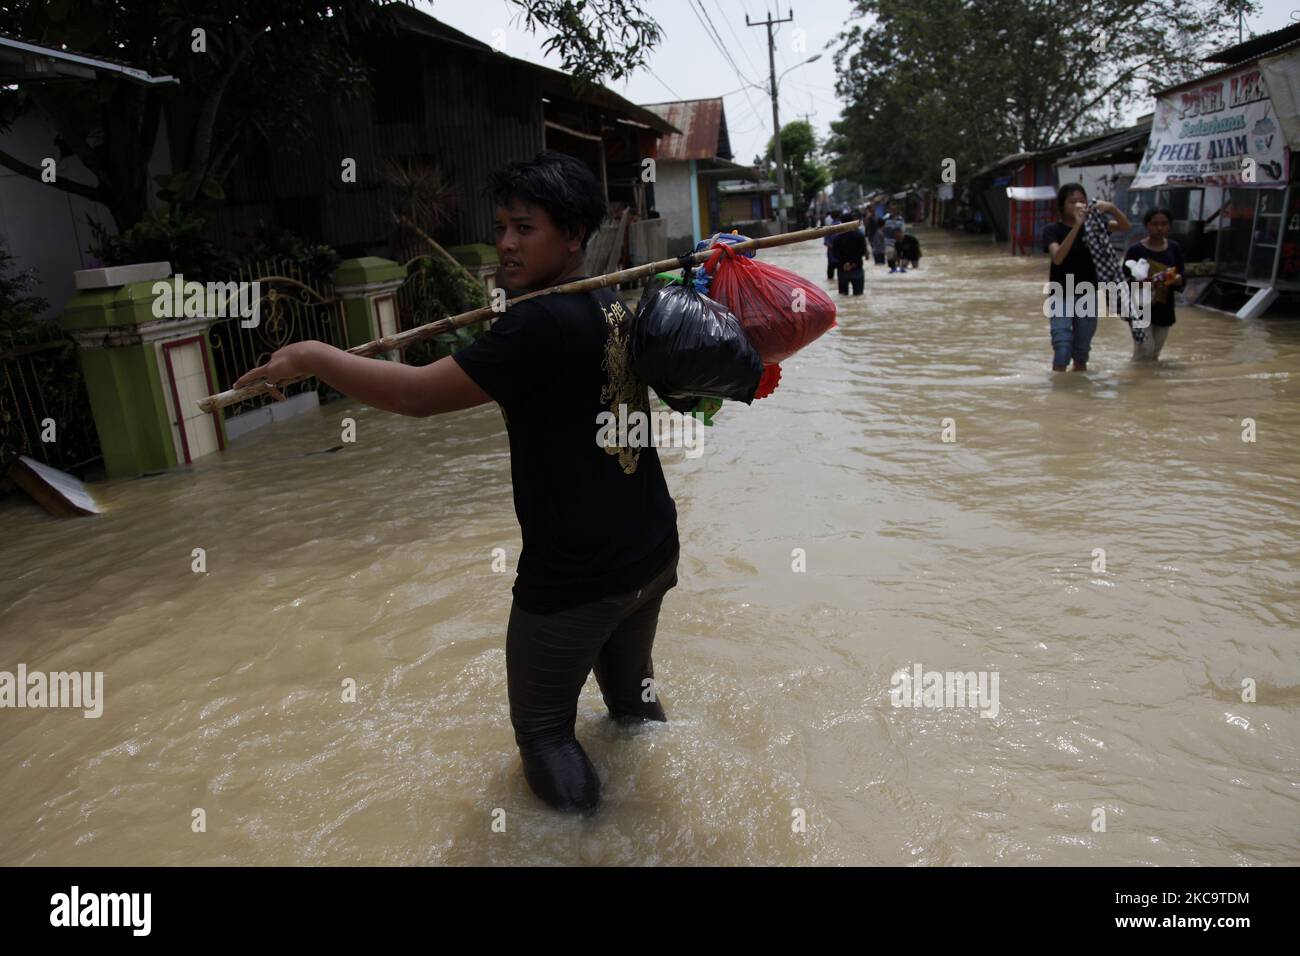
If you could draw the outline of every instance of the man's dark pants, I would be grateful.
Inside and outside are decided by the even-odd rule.
[[[854,295],[862,295],[864,287],[864,269],[860,263],[855,269],[850,270],[840,266],[838,274],[838,290],[840,294],[848,294],[851,284]]]
[[[507,634],[507,673],[511,720],[524,765],[525,778],[538,797],[560,809],[594,810],[599,802],[599,778],[574,733],[579,693],[593,669],[611,717],[621,721],[666,720],[653,679],[652,649],[663,594],[676,585],[679,549],[643,589],[611,596],[553,614],[534,614],[512,605]]]

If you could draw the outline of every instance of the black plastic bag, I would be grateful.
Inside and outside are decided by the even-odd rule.
[[[682,397],[671,395],[665,395],[659,394],[656,389],[656,393],[661,398],[670,409],[682,414],[689,414],[694,412],[702,399],[702,396],[696,396]]]
[[[763,369],[761,360],[745,334],[738,319],[723,306],[688,285],[671,284],[655,279],[648,285],[639,302],[632,326],[631,357],[636,375],[677,411],[688,411],[702,396],[752,403]]]

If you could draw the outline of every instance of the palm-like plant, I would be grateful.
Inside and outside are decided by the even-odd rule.
[[[386,182],[397,194],[397,202],[390,212],[398,229],[393,241],[394,248],[400,260],[405,261],[427,250],[435,232],[452,219],[460,192],[444,171],[436,165],[416,159],[385,159],[381,165],[381,174]]]

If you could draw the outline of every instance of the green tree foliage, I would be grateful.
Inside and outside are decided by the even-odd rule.
[[[830,182],[829,170],[818,158],[820,147],[811,124],[804,121],[796,121],[783,125],[781,132],[782,158],[785,169],[785,187],[794,197],[795,207],[801,209]],[[765,161],[774,169],[774,138],[769,138]]]
[[[26,84],[0,93],[0,130],[25,111],[41,114],[54,125],[56,158],[76,157],[92,175],[85,182],[65,173],[52,186],[105,204],[120,232],[143,220],[148,205],[150,157],[161,125],[164,101],[171,106],[177,178],[172,185],[172,201],[181,205],[220,197],[219,185],[240,156],[267,128],[301,133],[316,99],[352,95],[364,86],[366,73],[351,51],[349,37],[383,25],[376,3],[364,2],[330,5],[314,0],[163,0],[155,3],[102,0],[18,0],[0,7],[0,31],[36,42],[127,63],[154,76],[175,76],[180,86],[148,86],[103,76],[92,80]],[[0,165],[39,180],[39,172],[0,149]]]
[[[1237,0],[855,0],[854,17],[869,19],[841,33],[836,61],[840,76],[837,89],[847,103],[826,147],[835,155],[835,177],[888,186],[937,181],[943,159],[954,158],[960,175],[1018,151],[1031,151],[1121,124],[1124,114],[1147,111],[1154,92],[1205,72],[1204,54],[1235,41],[1238,11],[1254,12],[1254,4]]]
[[[0,242],[0,388],[9,391],[0,402],[0,497],[15,486],[2,476],[10,456],[22,453],[51,462],[60,468],[81,471],[80,466],[99,457],[98,438],[87,400],[76,347],[57,322],[39,317],[49,303],[31,293],[36,278],[30,270],[20,270],[4,244]],[[36,439],[43,417],[51,417],[58,423],[59,440],[54,446],[44,446]]]
[[[175,76],[180,86],[147,86],[112,78],[24,84],[15,89],[0,89],[0,132],[26,111],[42,114],[54,125],[56,159],[75,156],[92,175],[84,180],[61,174],[52,186],[106,205],[120,233],[145,219],[149,195],[148,164],[160,128],[165,100],[169,104],[176,173],[160,195],[186,217],[194,204],[222,199],[221,184],[240,157],[271,128],[287,139],[302,138],[316,102],[356,96],[369,87],[358,39],[396,29],[379,0],[74,0],[16,0],[0,5],[0,33],[128,64],[155,76]],[[578,81],[621,77],[641,63],[660,38],[658,27],[641,12],[637,0],[504,0],[524,17],[527,27],[551,32],[545,47],[557,51]],[[0,148],[0,166],[40,181],[41,170]],[[206,52],[196,52],[198,30]]]
[[[534,32],[540,27],[551,35],[542,45],[545,51],[557,53],[561,58],[564,70],[580,81],[620,80],[645,64],[648,55],[663,38],[656,22],[640,10],[639,0],[511,0],[512,4],[521,10],[527,27]]]
[[[142,220],[123,233],[113,234],[99,223],[88,221],[93,238],[90,249],[92,255],[105,265],[163,261],[170,263],[174,272],[198,281],[226,281],[234,278],[243,266],[267,262],[291,262],[313,279],[324,281],[331,280],[340,258],[333,248],[301,237],[288,230],[260,222],[251,233],[237,233],[235,248],[225,249],[203,236],[204,221],[200,216],[186,214],[176,205],[148,212]]]
[[[413,324],[420,325],[489,305],[489,297],[482,283],[472,279],[462,270],[439,254],[429,254],[412,264],[416,271],[409,277],[415,305]],[[407,364],[424,365],[469,345],[488,328],[487,323],[477,323],[409,345],[405,357]]]
[[[18,269],[14,257],[10,255],[5,245],[0,242],[0,350],[24,344],[39,339],[43,340],[51,337],[48,333],[58,331],[58,327],[50,323],[41,321],[38,317],[47,307],[47,301],[30,293],[36,278],[30,270],[23,271]]]

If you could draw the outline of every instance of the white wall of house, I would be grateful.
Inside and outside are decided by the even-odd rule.
[[[670,254],[680,254],[691,249],[696,239],[692,213],[690,163],[682,161],[661,161],[656,164],[656,178],[654,194],[655,208],[667,224],[667,247]]]
[[[111,233],[116,232],[108,209],[100,204],[66,192],[51,184],[39,182],[0,166],[0,237],[21,270],[35,269],[36,283],[32,291],[48,301],[47,315],[58,315],[75,291],[73,272],[90,266],[91,254],[87,251],[93,239],[86,214],[105,225]],[[9,132],[0,137],[4,150],[22,161],[39,168],[46,157],[58,159],[52,124],[30,113],[18,119]],[[56,175],[91,186],[98,182],[76,157],[68,156],[57,163]],[[150,166],[150,207],[155,206],[153,176],[171,169],[162,124]]]
[[[1057,165],[1057,181],[1062,185],[1069,182],[1077,182],[1082,185],[1090,199],[1111,200],[1114,196],[1115,185],[1120,176],[1132,176],[1136,174],[1136,163],[1092,165],[1074,167],[1063,165]]]

